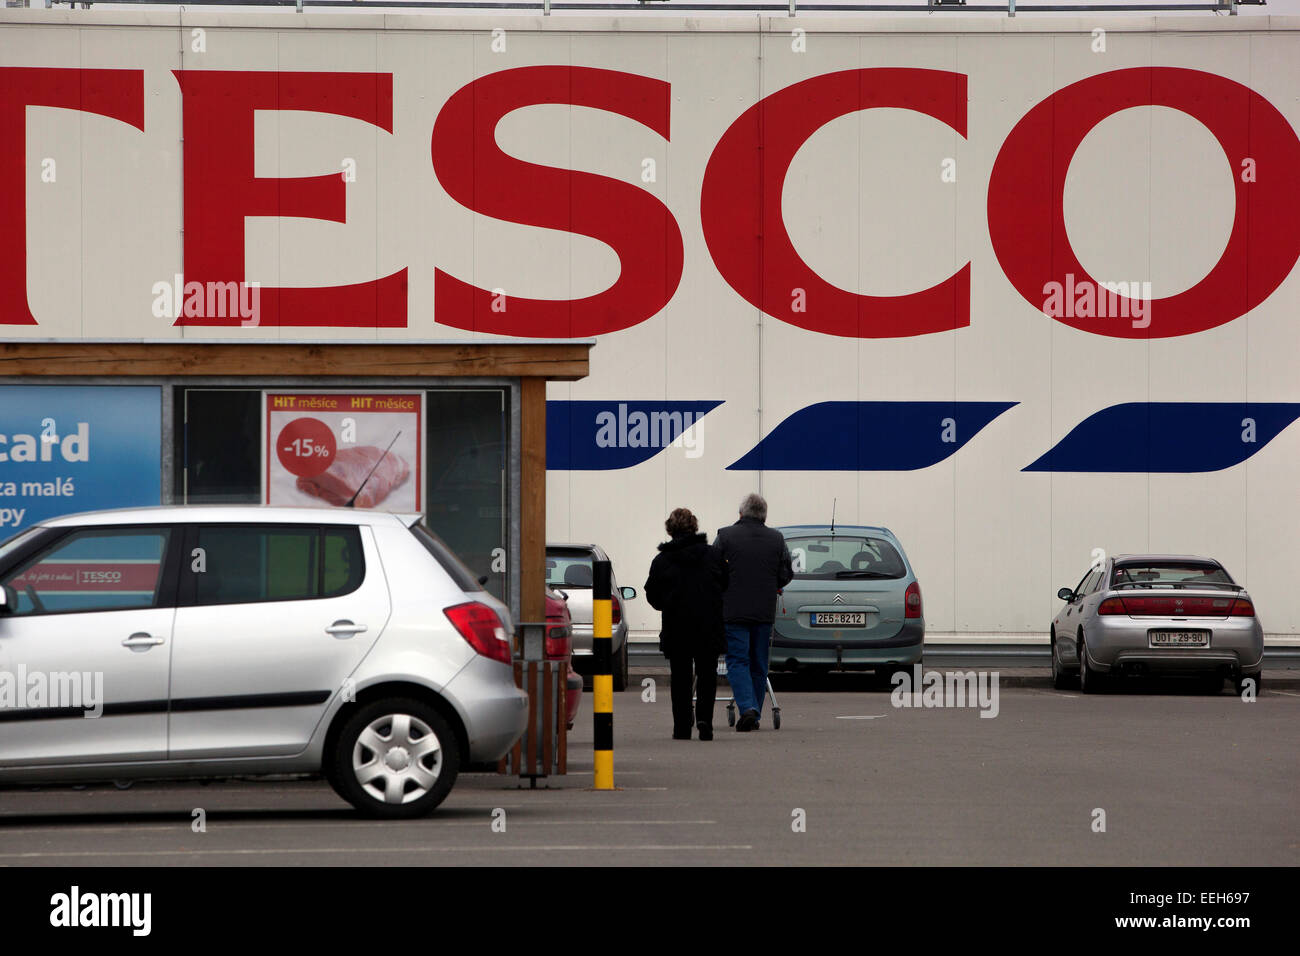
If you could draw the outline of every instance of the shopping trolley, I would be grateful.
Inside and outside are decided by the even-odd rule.
[[[781,726],[781,710],[772,686],[769,675],[766,679],[766,694],[771,703],[772,723],[774,729],[779,730]],[[726,702],[728,726],[734,727],[737,719],[734,691],[731,696],[719,695],[714,699],[718,702]],[[716,672],[718,677],[727,677],[726,661],[725,656],[718,662]],[[693,689],[692,704],[696,704],[696,696]]]

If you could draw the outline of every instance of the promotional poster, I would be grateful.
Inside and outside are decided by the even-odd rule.
[[[399,512],[418,512],[422,506],[422,393],[300,393],[266,392],[264,502],[271,505],[326,506],[351,506]]]

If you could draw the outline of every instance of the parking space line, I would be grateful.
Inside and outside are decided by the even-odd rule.
[[[54,835],[78,832],[100,833],[127,830],[133,833],[149,831],[160,832],[173,832],[182,827],[188,829],[191,822],[189,816],[177,819],[176,824],[158,824],[136,825],[107,824],[102,826],[60,826],[56,823],[42,827],[0,828],[0,832],[6,836],[25,834],[43,834]],[[265,829],[301,830],[319,827],[328,827],[337,832],[341,826],[350,829],[366,829],[381,827],[396,830],[395,821],[385,821],[336,825],[327,821],[311,822],[261,823],[223,823],[217,815],[208,818],[208,824],[212,832],[228,832],[238,830]],[[650,826],[659,825],[717,825],[717,820],[599,820],[600,825]],[[582,820],[534,820],[516,821],[513,825],[523,828],[538,826],[588,826],[592,822],[589,817]],[[485,808],[483,820],[429,821],[438,829],[453,827],[481,827],[491,823]],[[410,821],[400,821],[401,826],[409,826]]]
[[[883,714],[879,715],[845,715],[837,716],[836,719],[845,720],[871,720],[885,717],[888,715]]]
[[[678,851],[682,850],[713,851],[752,850],[753,845],[697,844],[635,844],[615,845],[593,844],[553,844],[533,845],[515,844],[454,847],[449,846],[362,848],[355,847],[295,848],[276,849],[258,848],[219,850],[143,850],[26,852],[22,853],[0,853],[0,859],[28,860],[47,858],[112,857],[141,856],[151,857],[168,856],[198,857],[203,856],[230,856],[328,854],[333,853],[355,855],[366,852],[383,854],[402,853],[473,853],[545,851],[586,851],[601,850],[624,851]]]
[[[1300,697],[1300,694],[1284,691],[1276,690],[1272,690],[1271,693],[1292,697]]]

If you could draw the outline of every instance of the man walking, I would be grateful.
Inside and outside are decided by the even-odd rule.
[[[714,544],[729,567],[729,584],[723,596],[723,617],[727,640],[727,674],[736,706],[740,713],[735,729],[745,732],[757,729],[765,696],[771,635],[778,591],[793,579],[791,556],[781,532],[766,527],[767,503],[759,494],[749,494],[741,504],[739,521],[719,530]]]

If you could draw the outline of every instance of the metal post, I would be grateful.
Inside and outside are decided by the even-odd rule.
[[[1008,0],[1008,16],[1012,18],[1016,16],[1015,4],[1015,0]]]
[[[613,790],[613,733],[612,620],[611,565],[609,561],[594,561],[593,566],[593,682],[594,790]]]

